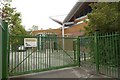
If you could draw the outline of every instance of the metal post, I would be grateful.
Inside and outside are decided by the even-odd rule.
[[[118,50],[117,56],[118,54],[118,62],[117,60],[118,64],[118,79],[120,79],[120,35],[118,35],[117,40],[118,38],[118,42],[117,43],[118,45],[117,49],[118,47],[117,52]]]
[[[77,43],[77,61],[79,68],[80,66],[80,38],[78,36]]]
[[[2,45],[2,79],[4,79],[8,78],[8,24],[6,22],[2,22],[2,24],[5,30],[2,34],[3,34],[2,37],[2,42],[3,40]]]
[[[74,57],[74,61],[76,64],[76,47],[77,43],[76,45],[76,40],[73,41],[73,45]]]
[[[63,47],[63,51],[64,49],[64,26],[65,26],[63,22],[62,29],[62,36],[63,40],[62,38]]]
[[[0,71],[3,71],[2,70],[2,44],[3,46],[2,41],[3,43],[2,38],[2,32],[5,30],[3,30],[1,22],[0,23]],[[0,80],[2,79],[2,73],[0,72]]]
[[[95,47],[94,45],[95,54],[94,52],[95,57],[96,69],[98,73],[99,71],[99,56],[98,49],[97,45],[98,47],[97,42],[97,32],[95,32],[94,37]]]

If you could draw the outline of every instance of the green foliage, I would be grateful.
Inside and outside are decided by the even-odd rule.
[[[21,14],[20,13],[16,11],[16,8],[12,8],[10,4],[6,2],[7,3],[3,4],[4,6],[2,10],[2,20],[6,22],[8,22],[9,31],[10,37],[10,42],[11,46],[13,46],[17,47],[19,45],[23,44],[23,40],[20,38],[15,38],[10,36],[17,35],[28,35],[27,31],[25,29],[21,23]]]
[[[98,30],[98,31],[103,33],[110,32],[120,32],[120,23],[119,25],[120,21],[120,2],[113,2],[115,3],[109,2],[105,3],[101,2],[102,3],[94,3],[90,5],[92,9],[92,12],[88,14],[89,21],[88,24],[89,24],[86,30],[88,31],[88,33],[94,32],[94,31]]]
[[[28,29],[31,31],[33,31],[38,30],[38,26],[36,25],[34,25],[30,28]]]
[[[26,35],[27,33],[23,26],[21,24],[21,14],[17,12],[15,8],[14,7],[13,9],[9,3],[5,3],[3,8],[2,11],[2,20],[6,22],[8,22],[9,30],[10,35]]]

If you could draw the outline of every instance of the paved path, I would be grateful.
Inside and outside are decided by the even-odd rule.
[[[85,79],[90,78],[108,78],[108,77],[101,75],[95,74],[86,70],[82,69],[84,68],[76,67],[69,67],[71,68],[67,68],[56,70],[46,71],[38,73],[29,74],[16,77],[13,78],[87,78]]]

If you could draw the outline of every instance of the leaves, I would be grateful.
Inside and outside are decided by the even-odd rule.
[[[104,33],[109,32],[120,32],[120,23],[119,25],[120,19],[120,4],[119,6],[120,2],[110,2],[104,3],[106,2],[102,2],[100,3],[96,3],[90,4],[91,8],[92,8],[92,12],[89,14],[88,15],[89,21],[89,25],[90,29],[94,32],[94,31],[99,30],[99,31]]]
[[[21,14],[15,10],[17,9],[16,8],[12,8],[10,4],[6,3],[2,10],[2,20],[5,20],[3,21],[8,22],[9,31],[10,35],[28,35],[28,34],[23,26],[22,24],[21,26]],[[17,45],[23,44],[23,43],[22,39],[13,37],[11,37],[10,40],[10,45],[15,46],[19,46]]]
[[[38,26],[36,25],[34,25],[30,28],[28,29],[31,31],[33,31],[38,30]]]
[[[17,9],[16,8],[12,8],[10,4],[9,3],[5,3],[7,4],[3,4],[5,5],[2,10],[2,19],[7,22],[8,22],[9,29],[10,35],[26,35],[27,33],[23,26],[21,24],[21,14],[15,10]]]

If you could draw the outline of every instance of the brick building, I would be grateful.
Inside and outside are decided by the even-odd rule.
[[[84,20],[88,19],[86,15],[92,11],[92,10],[89,5],[91,3],[89,2],[77,2],[66,17],[63,22],[59,22],[59,21],[54,19],[54,21],[58,23],[59,24],[63,25],[63,24],[72,22],[73,24],[66,25],[62,26],[64,27],[64,36],[80,36],[84,35],[84,30],[85,32],[84,26],[87,26],[87,23],[84,22]],[[33,31],[32,34],[36,35],[46,33],[53,33],[59,36],[62,36],[63,31],[61,30],[63,30],[62,27],[61,28],[55,29],[41,30]]]

